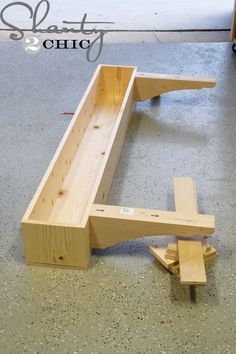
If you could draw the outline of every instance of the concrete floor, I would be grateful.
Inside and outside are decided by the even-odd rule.
[[[121,0],[114,2],[107,0],[83,0],[76,2],[73,0],[59,0],[50,2],[50,12],[43,24],[48,25],[55,24],[60,25],[63,20],[69,20],[79,21],[85,12],[88,14],[88,20],[107,21],[115,22],[115,25],[108,25],[104,28],[133,29],[190,29],[194,28],[198,29],[207,28],[213,29],[226,28],[230,28],[233,8],[233,0],[194,0],[190,1],[182,0],[154,0],[148,1],[148,6],[146,0]],[[28,17],[28,13],[26,9],[21,7],[17,7],[17,12],[12,9],[8,9],[7,19],[14,19],[14,23],[16,23],[24,28],[30,25],[31,21]],[[39,0],[29,0],[26,2],[34,8],[38,4]],[[8,0],[1,0],[1,8],[10,2]],[[43,7],[40,13],[43,13]]]
[[[42,51],[36,55],[29,55],[23,52],[21,43],[0,43],[1,60],[0,73],[1,92],[0,99],[1,112],[0,117],[0,225],[0,264],[1,268],[0,285],[0,349],[1,354],[34,353],[165,353],[182,354],[235,353],[236,283],[236,245],[235,240],[236,174],[236,61],[229,44],[166,44],[162,45],[144,44],[105,45],[100,62],[113,64],[136,65],[141,71],[217,77],[217,88],[212,90],[190,91],[180,91],[163,95],[158,102],[147,102],[137,105],[130,127],[109,198],[109,203],[132,206],[166,209],[173,209],[172,176],[192,176],[197,182],[200,212],[216,214],[216,230],[211,242],[219,251],[221,257],[207,268],[208,285],[190,291],[189,287],[181,286],[178,281],[158,264],[147,251],[147,245],[154,241],[155,237],[135,240],[118,245],[104,251],[94,251],[89,270],[84,271],[25,266],[24,262],[20,226],[20,220],[71,118],[60,115],[60,111],[72,111],[76,108],[97,64],[89,64],[80,53],[72,51]]]
[[[102,25],[102,28],[114,30],[143,30],[139,34],[131,32],[119,33],[115,32],[111,33],[107,36],[107,41],[112,42],[135,42],[139,41],[152,42],[179,42],[183,41],[187,42],[222,41],[229,41],[229,32],[225,31],[215,32],[172,32],[162,33],[153,31],[161,30],[218,29],[231,29],[233,6],[233,0],[193,0],[189,1],[183,0],[153,0],[149,1],[147,6],[147,0],[121,0],[114,2],[107,0],[83,0],[75,2],[74,0],[59,0],[50,2],[51,5],[49,14],[40,27],[44,27],[55,24],[61,27],[63,20],[72,21],[81,21],[84,12],[88,14],[87,21],[111,21],[115,24]],[[30,28],[33,21],[29,19],[27,10],[23,7],[18,6],[7,10],[6,18],[21,28]],[[0,31],[0,40],[8,38],[10,34]],[[26,2],[34,8],[39,1],[37,0],[29,0]],[[9,0],[1,0],[1,7],[9,3]],[[0,22],[0,28],[5,28],[7,27]],[[39,14],[43,15],[43,5]]]

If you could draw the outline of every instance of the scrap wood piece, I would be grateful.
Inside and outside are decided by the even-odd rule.
[[[203,255],[205,265],[215,260],[219,255],[219,254],[215,248],[209,245],[209,249],[206,254]],[[177,275],[179,275],[179,262],[175,263],[177,264],[171,265],[170,266],[170,271],[176,274]]]
[[[174,254],[174,256],[177,252],[178,254],[177,242],[173,243],[169,243],[167,247],[167,251],[165,251],[169,254]]]
[[[200,241],[189,241],[179,240],[178,243],[179,258],[180,278],[180,284],[197,285],[203,285],[207,283],[205,268],[204,262],[202,245]]]
[[[169,243],[167,246],[165,257],[167,259],[178,260],[178,251],[177,240],[175,241],[177,242]],[[193,240],[202,241],[203,253],[205,255],[212,252],[212,246],[209,245],[206,239],[199,239],[199,237],[194,237],[190,239]],[[178,238],[176,239],[181,239],[182,238]]]
[[[165,259],[178,260],[178,255],[177,242],[173,242],[175,243],[169,243],[167,246],[165,257]]]
[[[156,259],[158,261],[167,269],[179,278],[179,263],[178,258],[174,259],[166,258],[166,256],[167,248],[170,243],[167,245],[163,242],[158,242],[158,244],[156,245],[149,245],[148,248],[149,251]],[[208,249],[207,253],[203,256],[205,265],[213,261],[217,258],[219,254],[214,247],[208,244]],[[171,239],[173,245],[174,243],[174,239]]]
[[[165,255],[166,249],[165,247],[155,247],[151,245],[149,245],[148,248],[151,254],[167,269],[170,270],[170,267],[178,263],[178,261],[173,260],[165,259]]]
[[[173,179],[174,187],[174,191],[175,205],[176,211],[181,212],[185,215],[192,216],[194,216],[198,214],[197,200],[196,188],[196,184],[193,178],[189,177],[174,177]]]
[[[206,253],[204,256],[204,260],[205,264],[210,262],[216,259],[219,255],[219,254],[216,249],[212,246],[210,246],[210,248]]]
[[[204,255],[211,250],[211,246],[209,244],[207,239],[205,237],[202,241],[203,253]]]

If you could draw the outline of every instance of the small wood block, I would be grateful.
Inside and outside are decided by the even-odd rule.
[[[173,260],[177,260],[178,262],[178,257],[179,259],[178,254],[170,254],[166,253],[165,255],[165,259]]]
[[[178,243],[179,256],[180,278],[180,284],[197,285],[203,285],[207,283],[205,268],[203,256],[203,250],[201,241],[189,241],[179,240]]]
[[[151,254],[167,269],[170,270],[170,266],[174,265],[178,263],[178,261],[173,260],[165,259],[166,249],[166,247],[155,247],[151,245],[149,245],[148,248]]]
[[[219,253],[217,251],[215,254],[207,256],[204,257],[204,263],[207,264],[213,261],[218,257]]]
[[[169,243],[167,247],[167,253],[176,255],[177,252],[178,254],[178,250],[177,243]]]
[[[170,266],[170,271],[176,275],[180,276],[179,275],[179,263],[175,264]]]
[[[203,253],[204,255],[209,251],[211,247],[208,243],[208,239],[203,238],[202,241]]]
[[[204,256],[212,255],[217,253],[217,250],[212,246],[208,244],[209,247],[208,247]]]
[[[174,243],[169,243],[166,250],[165,259],[176,260],[178,260],[178,253],[177,244],[176,242]]]
[[[212,261],[216,258],[217,258],[219,254],[215,248],[209,245],[209,249],[204,256],[204,262],[207,263],[211,262]]]

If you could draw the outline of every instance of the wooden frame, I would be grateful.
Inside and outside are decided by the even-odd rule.
[[[185,77],[155,74],[137,73],[136,67],[99,65],[52,160],[22,220],[22,227],[26,264],[47,264],[71,267],[88,268],[91,248],[104,248],[131,238],[152,235],[180,235],[184,237],[196,234],[208,235],[214,232],[214,216],[184,212],[180,208],[176,211],[161,211],[105,205],[108,196],[112,180],[126,134],[134,102],[148,99],[173,90],[210,88],[215,86],[215,79]],[[188,198],[181,192],[184,199]]]

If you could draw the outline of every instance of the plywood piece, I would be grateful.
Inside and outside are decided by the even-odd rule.
[[[179,258],[180,276],[180,284],[199,285],[203,285],[207,283],[206,276],[203,254],[202,243],[199,241],[189,241],[179,240],[178,243]]]

